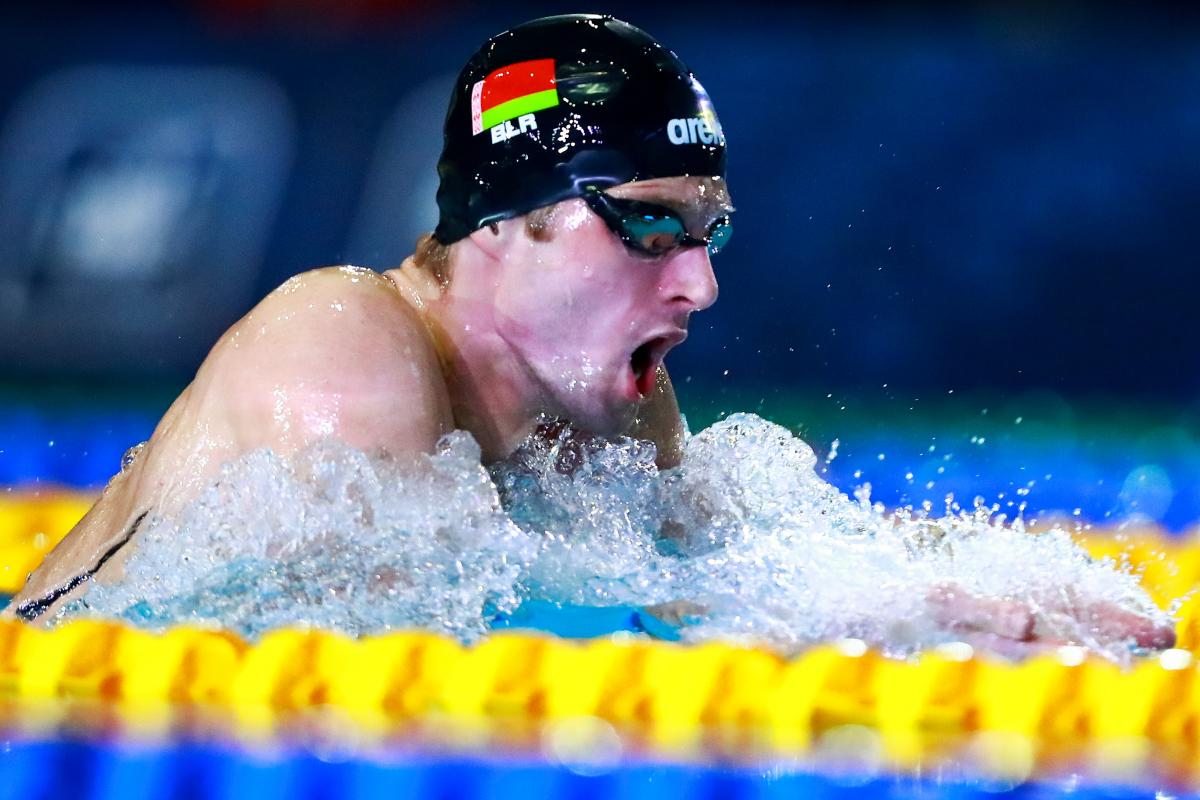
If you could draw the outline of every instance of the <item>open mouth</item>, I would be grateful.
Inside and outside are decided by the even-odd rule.
[[[632,353],[630,359],[630,366],[639,395],[644,399],[651,393],[655,386],[657,367],[670,345],[667,337],[656,337],[637,347]]]

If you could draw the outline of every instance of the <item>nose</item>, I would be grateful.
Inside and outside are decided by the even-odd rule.
[[[711,258],[706,247],[682,247],[669,262],[662,275],[660,291],[673,302],[685,305],[688,311],[708,309],[716,300],[718,295],[718,286],[711,262]]]

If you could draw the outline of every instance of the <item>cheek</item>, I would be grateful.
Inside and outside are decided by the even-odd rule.
[[[566,231],[579,231],[589,224],[591,212],[586,204],[580,200],[566,205],[559,214],[559,223],[561,228]]]
[[[567,232],[559,231],[562,238],[539,252],[526,269],[512,272],[513,278],[500,287],[497,296],[498,323],[511,343],[519,344],[528,354],[587,350],[597,356],[611,342],[623,343],[643,301],[655,292],[654,272],[639,263],[631,263],[623,251],[614,253],[609,242],[588,226],[569,239]]]
[[[564,332],[573,339],[581,338],[602,321],[623,313],[629,302],[629,284],[616,278],[611,266],[581,258],[567,268],[553,269],[532,277],[525,285],[514,289],[509,297],[509,306],[523,309],[525,319],[539,322],[538,327],[545,332]]]
[[[579,321],[586,318],[589,302],[587,298],[588,289],[578,281],[565,279],[559,270],[547,269],[524,280],[502,288],[496,303],[497,327],[503,338],[529,356],[560,351],[563,347],[577,348],[585,325],[580,325]]]

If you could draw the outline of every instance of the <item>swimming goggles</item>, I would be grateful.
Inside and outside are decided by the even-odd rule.
[[[686,224],[676,211],[663,205],[636,200],[614,197],[590,186],[582,196],[587,204],[630,249],[651,256],[662,256],[680,247],[705,246],[713,256],[724,247],[733,232],[729,216],[722,216],[710,223],[705,237],[695,237],[689,234]]]

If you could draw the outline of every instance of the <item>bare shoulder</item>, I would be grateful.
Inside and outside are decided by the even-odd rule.
[[[330,267],[291,277],[221,337],[200,369],[191,388],[196,401],[227,420],[241,450],[268,445],[284,452],[300,448],[318,437],[333,436],[359,448],[382,447],[395,451],[431,449],[439,436],[453,428],[448,395],[432,339],[416,310],[403,298],[388,277],[357,267]]]
[[[383,447],[395,453],[431,450],[439,437],[453,428],[447,391],[434,347],[417,312],[385,276],[358,268],[328,268],[305,273],[286,282],[228,330],[212,349],[194,379],[167,411],[135,463],[113,479],[98,502],[30,577],[10,608],[24,608],[30,602],[46,613],[85,590],[89,575],[105,581],[119,574],[138,520],[149,510],[169,514],[209,480],[221,464],[257,447],[270,447],[281,453],[292,452],[321,437],[335,437],[362,449]]]

